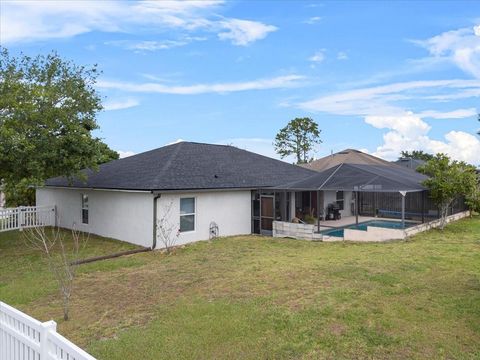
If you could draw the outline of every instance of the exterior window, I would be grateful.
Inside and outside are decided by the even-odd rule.
[[[89,219],[88,200],[88,195],[86,194],[82,194],[82,222],[83,224],[87,224],[89,223]]]
[[[180,232],[187,232],[195,230],[195,198],[180,198]]]
[[[336,194],[336,202],[339,207],[339,210],[344,210],[344,192],[342,191],[337,191]]]

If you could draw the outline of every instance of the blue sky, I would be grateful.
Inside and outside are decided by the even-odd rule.
[[[480,93],[480,3],[472,1],[383,2],[245,1],[138,1],[3,1],[1,5],[0,43],[14,54],[22,52],[31,55],[53,51],[80,64],[98,64],[103,73],[97,85],[104,99],[105,110],[97,116],[101,129],[98,133],[111,147],[125,155],[140,152],[182,139],[192,141],[230,144],[275,157],[272,143],[276,132],[294,117],[309,116],[316,120],[322,130],[323,143],[317,150],[316,157],[347,148],[358,148],[388,159],[395,159],[401,150],[422,149],[429,152],[445,152],[456,158],[480,164],[480,138],[475,134],[480,125],[476,118]]]

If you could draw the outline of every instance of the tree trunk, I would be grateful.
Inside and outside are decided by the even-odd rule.
[[[448,214],[448,209],[449,205],[447,204],[443,204],[441,208],[441,214],[440,229],[443,231],[446,224],[446,218]]]
[[[61,290],[63,291],[63,309],[64,321],[68,321],[69,319],[69,311],[70,293],[70,289],[63,288],[65,289]]]
[[[64,298],[63,305],[64,321],[68,321],[69,319],[69,299],[65,297]]]

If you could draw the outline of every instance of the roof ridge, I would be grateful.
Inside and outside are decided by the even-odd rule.
[[[331,173],[333,174],[329,174],[331,175],[327,177],[327,179],[316,189],[321,189],[327,182],[327,181],[331,179],[342,166],[343,164],[344,166],[344,163],[340,163],[342,164],[339,164],[337,168]]]
[[[180,150],[182,146],[181,145],[185,142],[178,142],[180,143],[172,144],[173,145],[180,145],[176,147],[173,152],[170,156],[169,158],[161,168],[156,176],[155,175],[154,182],[156,183],[160,177],[164,175],[167,169],[169,168],[173,161],[176,156]]]

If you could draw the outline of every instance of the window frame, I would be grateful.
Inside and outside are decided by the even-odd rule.
[[[89,223],[89,195],[85,193],[82,193],[81,196],[81,223],[84,225],[88,225]],[[85,221],[84,212],[86,212],[86,223]]]
[[[183,234],[184,233],[191,233],[196,231],[197,226],[196,222],[197,204],[197,200],[195,196],[184,196],[179,198],[179,233]],[[194,204],[193,209],[194,213],[188,213],[182,214],[181,205],[183,199],[193,199]],[[182,231],[181,228],[181,223],[182,217],[186,217],[187,216],[193,216],[193,228],[192,230],[188,230]]]

